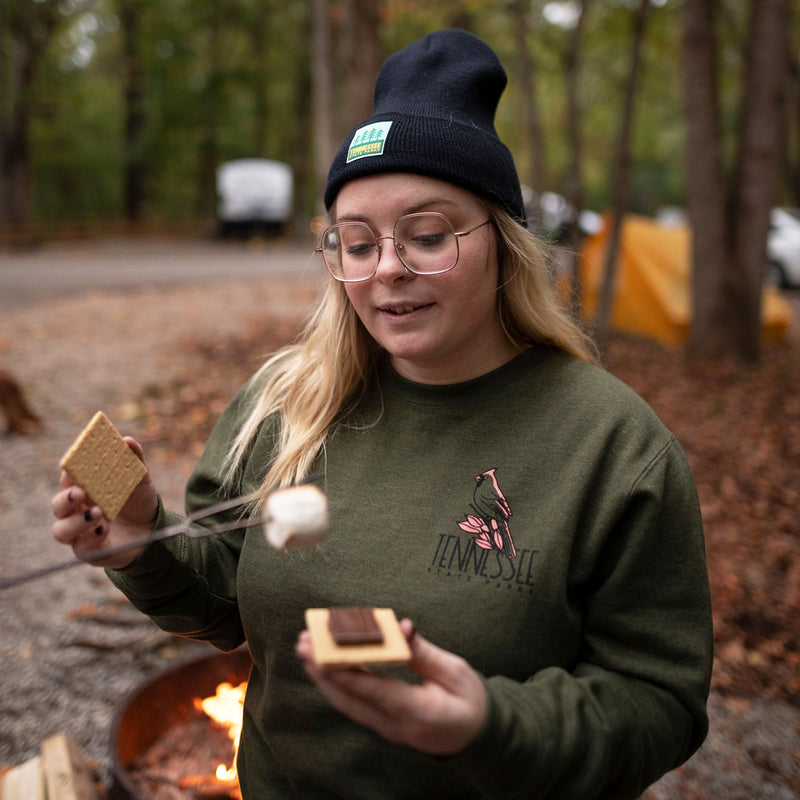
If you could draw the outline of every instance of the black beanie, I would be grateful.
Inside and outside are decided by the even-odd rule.
[[[331,165],[324,200],[326,209],[330,209],[341,187],[350,180],[369,175],[392,172],[406,172],[432,176],[458,185],[502,206],[521,222],[526,221],[519,180],[511,153],[498,137],[494,127],[495,110],[507,82],[506,74],[495,52],[480,39],[464,30],[450,29],[431,33],[392,55],[383,64],[375,85],[373,114],[349,133]]]

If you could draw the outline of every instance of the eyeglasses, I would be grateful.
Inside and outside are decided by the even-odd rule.
[[[357,282],[369,280],[377,273],[383,239],[392,239],[397,257],[408,270],[417,274],[430,275],[447,272],[456,266],[459,256],[459,238],[467,235],[489,223],[489,219],[468,230],[456,232],[447,218],[443,214],[432,212],[408,214],[396,220],[392,236],[377,236],[366,223],[353,221],[341,222],[327,228],[322,234],[319,247],[314,252],[321,253],[327,270],[337,280],[343,282]]]

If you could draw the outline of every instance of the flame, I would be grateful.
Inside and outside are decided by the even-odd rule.
[[[221,683],[217,686],[215,695],[195,700],[195,704],[200,708],[212,719],[227,729],[228,736],[233,742],[234,754],[232,766],[228,767],[223,763],[218,766],[216,772],[217,780],[231,782],[237,779],[236,762],[242,726],[243,704],[247,685],[246,681],[234,686],[228,682]]]

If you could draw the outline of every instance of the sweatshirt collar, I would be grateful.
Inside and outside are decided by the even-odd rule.
[[[535,345],[502,366],[485,374],[467,381],[453,384],[427,384],[414,382],[403,377],[395,370],[386,354],[381,358],[378,371],[379,382],[383,390],[387,393],[417,404],[433,406],[441,406],[456,403],[478,402],[494,394],[500,389],[525,375],[538,366],[550,348],[543,345]]]

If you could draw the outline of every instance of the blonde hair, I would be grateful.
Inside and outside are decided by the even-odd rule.
[[[225,482],[232,483],[238,467],[263,421],[274,414],[280,417],[279,438],[274,457],[261,486],[263,491],[301,481],[310,473],[312,464],[324,447],[330,429],[358,400],[369,385],[381,351],[356,314],[346,295],[344,284],[331,278],[313,316],[309,321],[296,344],[284,348],[268,359],[255,378],[265,373],[269,375],[261,393],[254,400],[251,412],[232,444],[223,466]],[[596,361],[592,343],[561,303],[540,244],[536,238],[499,206],[483,201],[497,233],[499,269],[498,306],[501,325],[507,337],[521,352],[536,343],[546,343],[586,361]]]

